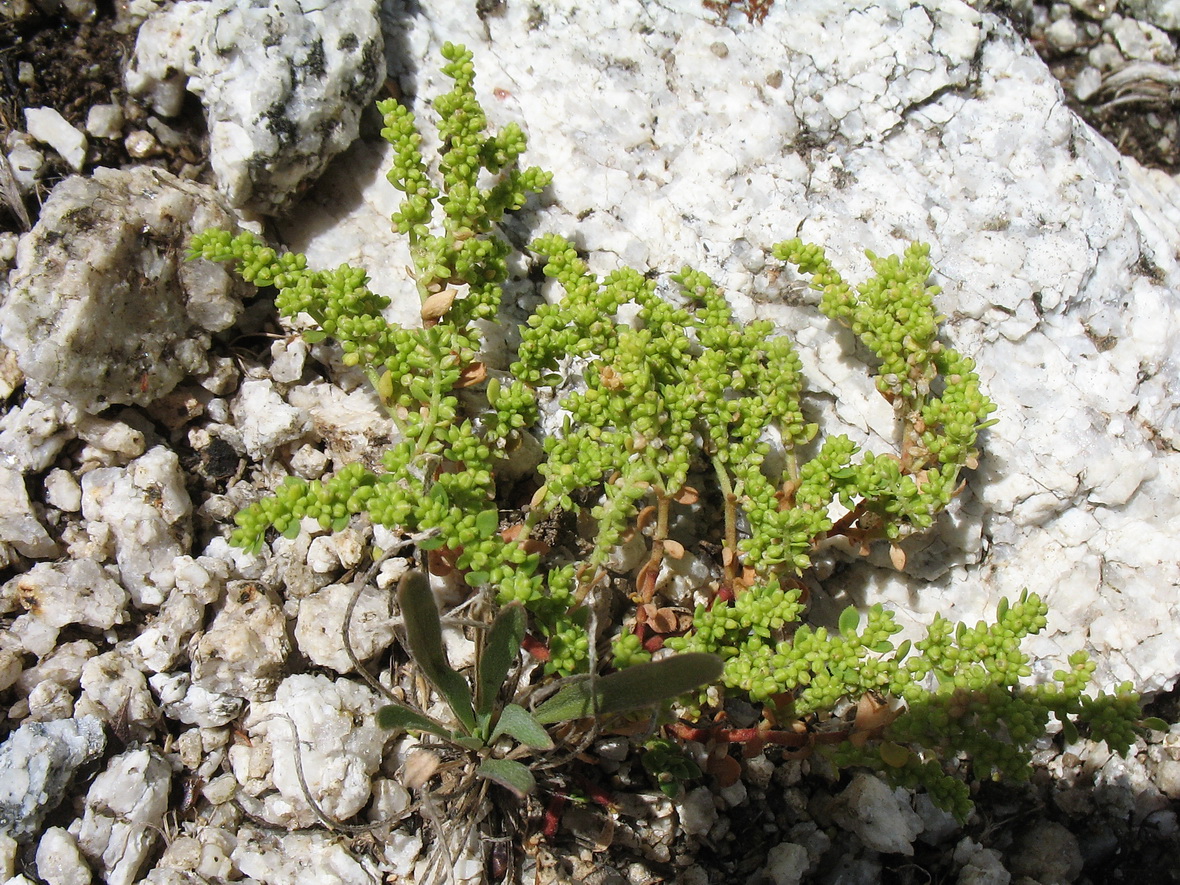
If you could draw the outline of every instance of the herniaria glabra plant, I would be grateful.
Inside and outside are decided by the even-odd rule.
[[[303,255],[275,252],[250,233],[204,232],[192,241],[190,257],[233,262],[243,279],[274,289],[280,314],[314,321],[304,339],[336,341],[346,364],[363,369],[399,433],[377,470],[347,463],[325,482],[292,478],[238,515],[232,544],[258,553],[272,530],[294,538],[306,517],[337,531],[359,516],[400,533],[430,536],[419,544],[435,574],[454,574],[497,607],[519,604],[526,616],[522,643],[543,665],[541,683],[590,671],[592,679],[670,654],[705,653],[721,659],[720,677],[665,711],[645,765],[671,795],[687,768],[669,748],[674,737],[702,740],[714,748],[708,770],[723,780],[736,776],[727,742],[797,755],[820,751],[841,766],[870,766],[900,785],[926,787],[934,801],[964,820],[971,808],[965,777],[1027,777],[1031,747],[1055,718],[1071,738],[1080,726],[1121,754],[1142,726],[1137,695],[1126,684],[1112,694],[1086,694],[1094,664],[1079,650],[1047,683],[1027,684],[1031,669],[1020,640],[1043,629],[1048,608],[1035,592],[999,604],[993,623],[954,624],[938,615],[921,641],[894,643],[895,616],[878,603],[863,614],[850,607],[830,628],[807,624],[809,572],[817,545],[841,535],[861,550],[889,543],[897,566],[905,562],[900,541],[931,526],[978,462],[978,437],[996,406],[982,393],[973,362],[940,340],[927,246],[914,243],[900,256],[869,256],[875,276],[855,287],[845,281],[817,246],[790,239],[773,247],[773,257],[809,277],[824,315],[850,328],[873,356],[876,389],[895,409],[902,431],[896,452],[866,453],[841,434],[819,440],[802,404],[804,380],[795,346],[765,321],[737,323],[722,292],[704,274],[687,267],[671,278],[680,292],[664,299],[646,274],[626,267],[597,279],[567,240],[549,233],[529,245],[565,293],[529,316],[510,370],[496,373],[481,362],[479,321],[496,322],[511,249],[496,224],[548,185],[550,174],[518,165],[527,140],[515,123],[491,134],[474,91],[472,55],[450,43],[442,50],[455,88],[433,101],[441,146],[435,181],[421,152],[416,117],[393,99],[380,103],[384,137],[396,150],[388,180],[406,196],[392,222],[409,241],[424,322],[408,329],[382,317],[389,300],[372,292],[361,269],[310,270]],[[498,486],[497,470],[539,425],[538,398],[558,399],[563,424],[546,434],[533,485]],[[660,568],[687,555],[713,561],[716,579],[696,589],[695,610],[678,609],[661,596]],[[612,553],[639,535],[648,551],[641,566],[625,575],[611,573]],[[723,712],[727,697],[755,704],[762,717],[752,728],[729,727]],[[463,408],[460,392],[482,394],[487,406]],[[584,536],[553,531],[574,514]],[[781,440],[784,456],[770,459],[770,437]],[[583,381],[570,389],[564,376],[573,366]],[[416,723],[394,714],[387,722],[413,728]]]

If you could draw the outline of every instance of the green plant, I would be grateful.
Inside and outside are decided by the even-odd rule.
[[[936,619],[923,640],[894,645],[894,615],[877,604],[864,617],[850,608],[831,629],[806,623],[808,574],[815,549],[838,538],[857,551],[888,544],[895,566],[904,566],[904,539],[931,526],[978,462],[978,438],[996,407],[981,390],[974,364],[940,339],[927,247],[914,243],[901,256],[869,257],[875,274],[856,288],[845,281],[818,247],[789,239],[771,249],[777,260],[811,278],[824,314],[849,328],[873,356],[876,388],[895,409],[900,434],[894,452],[864,452],[841,434],[817,440],[817,426],[805,417],[803,367],[791,341],[766,322],[738,323],[721,291],[702,273],[686,267],[673,277],[679,293],[665,299],[641,272],[624,267],[599,280],[566,240],[546,234],[529,246],[565,293],[530,316],[509,373],[490,373],[480,360],[478,320],[496,319],[510,248],[495,225],[548,183],[548,174],[517,165],[526,140],[515,125],[491,136],[475,94],[470,53],[448,44],[443,51],[454,89],[434,102],[439,115],[441,188],[431,182],[413,115],[392,101],[379,104],[396,157],[389,179],[406,196],[393,222],[410,240],[424,325],[412,330],[387,322],[363,272],[346,266],[331,272],[309,270],[302,255],[275,253],[251,235],[209,231],[193,239],[191,256],[235,263],[243,278],[275,288],[281,314],[309,317],[317,328],[305,335],[338,341],[347,362],[364,369],[400,432],[378,472],[350,463],[324,483],[293,479],[239,514],[233,544],[260,551],[271,528],[292,537],[308,517],[337,530],[359,514],[401,533],[434,533],[420,544],[436,573],[453,573],[491,597],[503,612],[492,627],[498,663],[519,634],[543,661],[546,677],[590,674],[566,699],[622,676],[662,649],[716,655],[724,664],[717,682],[680,711],[694,723],[666,723],[673,735],[825,752],[841,764],[870,764],[902,783],[923,786],[962,818],[970,808],[956,759],[972,756],[976,774],[1026,774],[1032,744],[1055,716],[1068,731],[1078,723],[1123,752],[1140,726],[1137,695],[1126,685],[1111,695],[1085,695],[1093,665],[1080,651],[1050,684],[1025,686],[1030,667],[1018,644],[1045,626],[1045,604],[1034,593],[1000,605],[995,623],[970,627]],[[452,706],[456,728],[391,712],[389,722],[426,731],[465,746],[488,748],[502,738],[541,739],[518,712],[487,706],[487,691],[500,667],[476,672],[476,692],[419,638],[410,642],[414,659]],[[496,485],[496,471],[538,422],[538,394],[545,390],[559,401],[564,424],[545,433],[536,489],[526,503]],[[672,617],[658,580],[666,563],[689,556],[715,560],[717,579],[699,588],[695,611]],[[608,569],[613,549],[639,534],[648,553],[621,600]],[[542,543],[540,529],[575,511],[596,527],[588,542]],[[763,720],[755,729],[733,730],[717,717],[727,692],[762,706]],[[611,601],[630,604],[618,620],[596,625],[610,641],[610,661],[601,660],[591,611],[607,611]],[[484,394],[488,405],[464,414],[456,392],[466,386]],[[687,774],[656,751],[652,764],[675,781]],[[567,390],[564,370],[572,365],[585,382]]]
[[[452,727],[394,699],[379,711],[378,722],[383,726],[432,734],[456,746],[480,753],[480,762],[474,774],[497,783],[522,796],[533,792],[537,784],[528,766],[519,760],[523,749],[545,752],[555,747],[544,726],[584,719],[597,719],[654,707],[715,680],[721,672],[720,660],[708,654],[687,654],[638,666],[600,678],[573,677],[531,712],[520,704],[502,699],[502,690],[518,660],[525,629],[525,611],[518,602],[503,606],[484,636],[472,683],[450,666],[446,655],[438,609],[426,575],[419,571],[409,571],[399,583],[398,600],[405,623],[406,645],[412,661],[448,704],[454,719]]]

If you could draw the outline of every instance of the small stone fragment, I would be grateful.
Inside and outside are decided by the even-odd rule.
[[[77,172],[81,171],[85,161],[87,142],[86,135],[74,127],[55,109],[47,107],[25,109],[26,126],[29,134],[38,141],[51,147]]]
[[[878,777],[862,773],[855,776],[849,786],[838,797],[832,808],[832,816],[841,826],[853,832],[868,848],[883,853],[913,856],[913,842],[923,830],[922,819],[911,808],[905,790],[892,790]]]
[[[308,789],[328,817],[343,821],[360,811],[370,801],[372,776],[380,767],[390,733],[378,727],[374,718],[380,699],[369,688],[343,678],[334,682],[323,675],[300,675],[289,676],[278,688],[273,701],[252,705],[246,727],[256,744],[264,739],[272,748],[273,768],[271,776],[278,793],[263,797],[266,819],[285,826],[305,826],[316,823],[297,777],[294,753],[299,752]],[[298,729],[298,744],[291,723]]]
[[[190,644],[193,682],[210,692],[254,699],[266,693],[277,683],[290,648],[283,611],[277,602],[255,583],[243,581],[228,584],[224,606],[204,634],[198,634]]]
[[[171,782],[171,766],[154,748],[146,747],[128,751],[112,759],[106,769],[96,777],[87,795],[84,816],[71,827],[83,853],[98,870],[108,885],[130,885],[137,880],[137,873],[163,829]]]
[[[231,411],[235,425],[240,430],[245,451],[255,460],[260,460],[278,446],[297,440],[310,429],[310,420],[305,412],[286,403],[269,380],[251,380],[244,382],[232,402]]]
[[[10,543],[20,553],[31,558],[42,559],[55,557],[59,551],[57,545],[49,535],[34,512],[21,473],[9,468],[0,467],[0,540]]]
[[[74,838],[68,831],[60,827],[51,827],[43,833],[37,847],[36,858],[37,876],[49,885],[86,885],[92,880],[91,871]]]
[[[19,608],[25,611],[10,627],[11,633],[20,640],[25,648],[41,657],[53,652],[59,631],[68,625],[77,624],[104,631],[126,620],[125,609],[129,598],[126,590],[110,577],[101,566],[91,560],[74,560],[57,563],[39,563],[25,573],[6,583],[0,591],[4,607],[9,610]]]
[[[768,854],[765,870],[767,877],[776,885],[799,885],[808,871],[810,864],[807,850],[804,846],[790,842],[783,842],[771,849]]]
[[[354,591],[352,584],[333,584],[300,600],[295,632],[296,641],[302,653],[318,666],[329,667],[339,673],[348,673],[354,670],[343,645],[342,629],[346,610]],[[354,652],[361,661],[367,661],[384,651],[392,644],[395,635],[391,593],[369,586],[362,591],[352,615],[349,638]]]
[[[117,467],[95,469],[82,478],[83,499],[82,512],[87,520],[108,525],[115,540],[116,558],[123,581],[137,607],[158,606],[164,601],[166,592],[175,586],[177,564],[189,551],[191,506],[177,454],[159,445],[123,468]]]
[[[30,840],[38,833],[43,816],[59,805],[74,774],[80,766],[101,754],[106,744],[102,724],[96,717],[85,717],[42,723],[25,721],[0,747],[0,833],[22,842]]]

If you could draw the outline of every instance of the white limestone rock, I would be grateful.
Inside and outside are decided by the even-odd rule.
[[[44,480],[45,498],[47,503],[66,513],[76,513],[81,511],[81,487],[76,477],[71,472],[61,469],[54,469],[48,473]]]
[[[23,476],[15,470],[0,466],[0,540],[9,543],[21,554],[33,558],[50,558],[58,555],[58,546],[42,525],[29,499]]]
[[[74,176],[55,186],[35,228],[21,238],[9,296],[0,309],[0,338],[15,351],[33,397],[51,396],[93,413],[113,403],[147,404],[171,390],[187,373],[205,371],[211,333],[228,328],[237,317],[245,285],[231,278],[224,266],[211,262],[184,262],[184,251],[191,234],[209,227],[236,228],[235,218],[212,188],[182,180],[156,168],[142,167],[125,170],[98,168],[91,177]]]
[[[239,832],[232,858],[238,870],[244,875],[266,885],[293,883],[300,885],[377,885],[383,878],[372,859],[352,854],[332,834],[322,832],[279,834],[247,826]]]
[[[337,386],[314,380],[311,384],[294,387],[288,396],[290,403],[307,413],[317,434],[323,441],[329,454],[339,465],[359,460],[370,463],[392,443],[394,432],[394,425],[373,390],[368,385],[346,392]]]
[[[196,560],[184,555],[173,562],[176,587],[166,598],[157,616],[122,647],[123,652],[140,667],[151,672],[160,673],[173,667],[187,651],[187,645],[192,636],[203,626],[206,608],[219,597],[227,570],[224,563],[205,557]]]
[[[443,41],[464,42],[474,51],[478,89],[493,126],[518,120],[531,140],[525,161],[554,171],[550,204],[526,220],[530,231],[573,235],[598,274],[626,264],[672,272],[687,262],[709,273],[728,293],[738,319],[768,318],[796,338],[824,433],[843,433],[879,452],[894,449],[892,410],[873,389],[848,334],[823,317],[768,255],[771,245],[796,234],[826,247],[831,260],[855,282],[869,273],[864,248],[886,255],[917,239],[931,243],[947,340],[976,361],[1000,422],[983,437],[985,456],[965,495],[909,560],[915,576],[895,574],[884,556],[853,563],[834,599],[813,598],[815,618],[832,621],[849,602],[885,602],[914,637],[936,612],[973,623],[1028,587],[1045,596],[1053,613],[1045,633],[1025,646],[1036,655],[1057,657],[1083,646],[1095,653],[1103,686],[1129,679],[1144,691],[1166,688],[1180,675],[1171,602],[1180,580],[1171,527],[1180,517],[1180,331],[1171,319],[1180,309],[1180,184],[1126,159],[1071,112],[1048,68],[1002,19],[954,0],[927,0],[919,5],[811,0],[771,7],[764,25],[718,28],[712,13],[692,3],[595,7],[555,2],[530,26],[528,7],[510,5],[484,22],[441,0],[427,0],[405,36],[409,61],[398,72],[404,90],[421,105],[451,85],[437,70]],[[356,144],[342,167],[283,229],[286,242],[321,267],[347,261],[370,270],[377,290],[395,299],[388,314],[405,319],[417,309],[403,238],[384,231],[399,196],[382,178],[384,147]],[[434,143],[432,113],[420,114],[427,154]]]
[[[301,652],[318,666],[328,667],[342,674],[353,672],[354,668],[343,646],[342,629],[345,612],[354,591],[350,583],[331,585],[300,600],[295,630],[295,638]],[[349,638],[354,652],[361,661],[368,661],[385,651],[393,643],[395,618],[392,593],[369,585],[362,591],[352,615]]]
[[[38,141],[49,146],[60,155],[73,170],[80,173],[84,165],[87,147],[87,136],[72,125],[55,109],[48,107],[25,108],[26,128],[29,134]]]
[[[169,116],[179,113],[185,87],[200,97],[205,107],[210,138],[210,161],[222,190],[234,205],[273,215],[292,203],[332,159],[356,139],[361,111],[370,103],[384,79],[383,46],[375,0],[291,0],[245,4],[232,0],[181,2],[154,14],[141,28],[126,85],[132,94],[147,95],[158,113]]]
[[[125,467],[100,468],[87,473],[82,480],[82,513],[90,523],[87,530],[94,534],[96,524],[106,525],[113,539],[116,559],[123,582],[137,608],[159,606],[177,581],[176,572],[191,544],[191,504],[177,455],[163,446],[157,446]]]
[[[130,885],[137,880],[137,873],[163,830],[171,783],[171,767],[165,758],[151,746],[127,751],[111,760],[105,770],[96,777],[87,795],[84,816],[69,827],[83,853],[108,885]]]
[[[273,766],[270,776],[275,792],[262,796],[261,814],[270,822],[287,827],[310,826],[316,822],[298,781],[294,753],[301,753],[303,772],[311,795],[331,819],[344,820],[359,812],[371,798],[371,779],[380,766],[390,733],[376,725],[375,712],[381,706],[379,697],[368,687],[343,679],[334,682],[323,675],[293,675],[284,680],[275,693],[274,701],[253,704],[244,726],[253,740],[270,744]],[[292,722],[298,730],[299,740],[296,744]]]
[[[968,837],[963,837],[954,850],[953,859],[960,867],[957,885],[1009,885],[1012,879],[1011,873],[1005,868],[1001,854],[994,849],[988,849]]]
[[[1121,0],[1119,6],[1120,10],[1124,15],[1147,21],[1162,29],[1175,32],[1180,30],[1180,0]]]
[[[197,634],[189,644],[193,683],[212,693],[255,699],[265,696],[278,682],[290,647],[284,614],[276,599],[253,582],[239,581],[228,583],[223,606],[205,632]]]
[[[0,748],[0,834],[22,842],[30,841],[38,832],[44,816],[60,804],[75,773],[80,766],[99,756],[105,747],[105,738],[101,722],[94,716],[42,723],[26,722],[10,734]]]
[[[36,855],[37,876],[49,885],[88,885],[92,877],[91,871],[74,838],[68,831],[60,827],[51,827],[43,833],[38,843]]]
[[[923,830],[923,821],[910,805],[908,795],[905,790],[889,788],[879,777],[862,773],[854,776],[852,782],[835,800],[831,809],[832,818],[843,828],[852,832],[871,850],[887,854],[914,855],[913,842]]]
[[[82,694],[76,706],[79,715],[91,715],[112,726],[115,731],[129,738],[145,740],[159,720],[161,713],[143,673],[136,669],[132,662],[116,651],[109,651],[88,660],[81,673]]]
[[[195,875],[209,881],[227,881],[235,878],[234,865],[230,857],[238,841],[233,833],[218,827],[203,827],[194,835],[181,836],[171,842],[156,866],[156,870],[173,870],[186,875]]]
[[[279,446],[298,440],[308,431],[310,424],[307,414],[303,410],[285,402],[270,380],[261,379],[244,381],[230,406],[234,425],[239,432],[244,452],[255,460],[260,460]]]
[[[775,885],[800,885],[810,866],[807,849],[803,846],[792,842],[783,842],[770,849],[767,856],[765,875]]]
[[[29,651],[43,658],[54,650],[59,631],[69,625],[76,624],[104,631],[127,620],[126,608],[129,598],[127,591],[98,564],[89,560],[73,560],[56,563],[37,563],[30,570],[6,583],[0,591],[0,606],[6,610],[21,609],[26,611],[11,624],[10,632]]]
[[[717,821],[718,814],[712,789],[708,787],[699,787],[686,793],[680,801],[678,809],[680,825],[684,832],[692,836],[704,837]]]
[[[73,426],[77,420],[77,410],[67,404],[56,401],[43,401],[31,398],[7,411],[0,420],[0,454],[5,465],[24,472],[39,472],[51,466],[63,447],[77,435]]]
[[[149,677],[148,681],[159,698],[165,714],[169,719],[204,728],[222,727],[239,716],[245,703],[242,697],[211,692],[200,685],[194,685],[188,673],[157,673]]]

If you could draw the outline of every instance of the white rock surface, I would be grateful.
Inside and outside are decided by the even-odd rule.
[[[286,620],[276,599],[252,582],[240,581],[228,584],[223,607],[214,618],[207,631],[194,637],[190,645],[193,683],[214,694],[230,695],[252,699],[264,696],[278,683],[290,646],[286,630]]]
[[[129,92],[148,96],[158,113],[169,116],[179,113],[185,87],[202,98],[210,136],[210,160],[222,190],[234,205],[272,215],[290,204],[357,135],[360,113],[371,101],[383,79],[383,45],[374,0],[283,0],[262,4],[243,4],[233,0],[216,0],[212,3],[184,0],[154,14],[140,29],[133,66],[127,77]]]
[[[275,792],[262,797],[263,816],[271,822],[291,827],[308,826],[316,821],[299,784],[294,753],[300,753],[305,780],[311,795],[330,818],[343,821],[360,811],[371,797],[371,778],[381,764],[384,748],[392,733],[377,727],[374,716],[381,703],[370,688],[348,680],[333,681],[324,676],[296,675],[284,679],[271,702],[252,705],[245,726],[248,732],[264,737],[271,747],[273,766],[270,775]],[[291,723],[297,728],[300,742],[296,745]]]
[[[216,601],[220,593],[227,569],[223,562],[205,557],[195,560],[187,555],[173,560],[175,587],[165,600],[158,615],[136,636],[127,642],[123,650],[141,668],[158,673],[170,669],[186,653],[189,640],[203,626],[206,607]]]
[[[9,296],[0,309],[0,337],[16,354],[33,396],[49,395],[95,413],[112,403],[149,403],[170,390],[188,373],[205,371],[210,332],[226,329],[237,318],[242,283],[231,280],[225,267],[209,262],[182,261],[188,237],[208,227],[235,228],[236,221],[212,189],[146,166],[129,170],[97,169],[91,177],[74,176],[56,186],[43,207],[35,229],[21,238]]]
[[[0,591],[0,604],[5,610],[22,609],[26,612],[14,621],[9,629],[27,650],[42,658],[55,649],[59,630],[69,625],[76,624],[104,631],[127,620],[125,610],[130,595],[101,566],[90,560],[75,560],[58,563],[37,563],[30,570],[6,583]]]
[[[44,723],[26,722],[10,734],[0,748],[0,833],[22,842],[30,840],[37,834],[44,815],[56,808],[65,796],[65,791],[78,768],[101,754],[106,744],[101,722],[92,716]]]
[[[135,668],[132,662],[117,651],[111,651],[88,660],[82,670],[80,683],[83,691],[77,705],[78,715],[93,715],[111,726],[117,732],[127,738],[146,739],[160,717],[160,712],[144,674]]]
[[[807,850],[804,846],[790,842],[784,842],[772,848],[768,853],[765,874],[774,885],[799,885],[808,871],[810,864]]]
[[[55,109],[49,107],[25,108],[26,128],[29,134],[38,141],[51,147],[76,171],[80,172],[84,164],[87,146],[87,139],[85,134],[74,127]]]
[[[318,666],[328,667],[339,673],[348,673],[354,670],[343,645],[342,630],[345,612],[354,591],[351,583],[331,585],[301,600],[295,628],[295,638],[301,652]],[[371,659],[388,648],[393,643],[395,618],[392,593],[370,585],[361,594],[353,613],[349,637],[355,654],[363,662]]]
[[[84,816],[70,828],[80,848],[108,885],[130,885],[137,880],[137,873],[162,831],[171,783],[171,769],[166,759],[153,748],[141,748],[128,751],[112,759],[104,771],[96,777],[87,795]]]
[[[1096,653],[1102,685],[1129,679],[1145,690],[1168,687],[1179,673],[1172,598],[1180,581],[1171,528],[1180,518],[1180,365],[1177,361],[1180,266],[1172,246],[1180,237],[1180,185],[1125,158],[1069,111],[1049,70],[1002,20],[955,0],[929,0],[918,5],[812,0],[772,7],[763,26],[718,27],[712,13],[693,3],[586,8],[571,1],[553,4],[530,26],[526,6],[509,7],[484,22],[442,1],[426,3],[405,37],[412,62],[399,71],[403,89],[422,105],[451,83],[436,72],[441,42],[465,42],[474,52],[478,89],[494,126],[518,119],[531,139],[526,160],[555,172],[549,206],[527,221],[531,232],[573,235],[599,274],[626,263],[667,273],[691,262],[727,289],[739,318],[767,317],[796,335],[811,388],[838,405],[812,400],[826,432],[843,432],[881,452],[893,448],[891,409],[872,389],[847,335],[817,314],[812,294],[800,299],[768,256],[771,245],[796,233],[821,245],[852,281],[868,275],[863,249],[897,253],[912,239],[931,242],[947,339],[976,360],[1001,422],[984,435],[985,460],[951,514],[909,554],[914,577],[894,574],[883,557],[853,565],[834,600],[814,599],[816,617],[832,619],[848,603],[886,602],[913,634],[937,612],[973,623],[1026,587],[1045,595],[1054,613],[1045,634],[1027,647],[1039,656],[1058,656],[1083,646]],[[382,234],[398,196],[383,179],[385,148],[360,143],[283,228],[288,243],[324,268],[347,260],[367,268],[398,318],[414,310],[403,238]]]
[[[369,860],[353,855],[331,834],[318,832],[281,835],[247,827],[238,834],[237,846],[233,853],[233,860],[239,870],[262,885],[379,885],[382,877]]]
[[[82,513],[90,523],[88,529],[93,535],[98,525],[105,526],[113,538],[116,559],[123,582],[137,607],[159,606],[176,583],[176,571],[190,545],[191,503],[176,453],[158,445],[125,467],[100,468],[87,473],[82,480]]]
[[[37,847],[36,858],[37,876],[49,885],[88,885],[92,878],[91,871],[74,838],[68,831],[60,827],[51,827],[43,833]]]
[[[231,404],[231,413],[236,427],[240,433],[245,452],[255,460],[260,460],[279,446],[299,439],[308,431],[310,424],[308,417],[303,411],[285,402],[270,380],[250,380],[243,382]]]
[[[57,554],[58,548],[41,523],[31,504],[23,476],[15,470],[0,466],[0,540],[10,544],[23,555],[33,558],[51,558]]]
[[[42,471],[51,465],[62,449],[77,434],[72,425],[77,421],[77,410],[65,403],[30,399],[9,410],[0,420],[0,452],[6,465],[25,472]]]
[[[903,790],[890,789],[878,776],[861,773],[854,776],[852,782],[838,797],[832,807],[832,816],[841,826],[855,834],[865,846],[875,851],[887,854],[914,855],[913,842],[923,830],[922,819],[912,810],[908,794]]]

